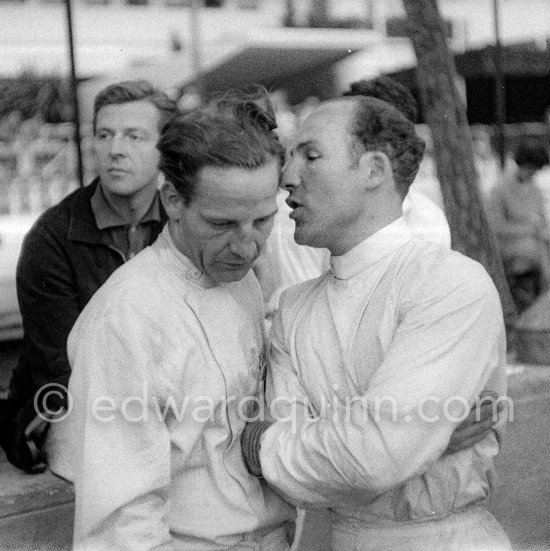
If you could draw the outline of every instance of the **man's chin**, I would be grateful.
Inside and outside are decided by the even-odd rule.
[[[132,186],[131,183],[127,184],[119,179],[119,180],[114,181],[111,179],[105,184],[102,180],[102,185],[103,189],[107,191],[110,195],[121,197],[126,197],[135,193],[135,186]]]
[[[115,195],[121,197],[126,197],[134,195],[147,185],[141,185],[137,182],[128,173],[128,175],[117,177],[107,176],[101,179],[102,188],[112,195]]]
[[[325,237],[324,233],[319,232],[315,233],[314,231],[310,232],[306,232],[298,228],[297,228],[294,234],[294,238],[295,242],[299,245],[306,246],[314,248],[326,248],[327,246]]]
[[[312,239],[311,238],[306,231],[305,232],[302,228],[296,227],[294,234],[294,239],[296,243],[300,245],[311,246]]]
[[[250,266],[242,269],[229,270],[225,270],[214,273],[216,274],[211,274],[211,278],[217,283],[226,283],[235,282],[240,280],[244,278],[250,269]]]

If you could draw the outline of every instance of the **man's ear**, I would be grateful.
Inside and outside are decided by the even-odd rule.
[[[374,189],[378,187],[388,179],[392,172],[390,162],[388,158],[384,153],[377,151],[366,151],[361,154],[359,163],[365,177],[366,189]]]
[[[176,221],[179,220],[181,210],[184,205],[184,197],[179,193],[171,182],[165,180],[160,189],[160,197],[164,208],[169,218]]]

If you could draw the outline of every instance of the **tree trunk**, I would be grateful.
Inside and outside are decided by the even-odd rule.
[[[296,16],[295,9],[294,0],[286,0],[285,6],[284,27],[296,27]]]
[[[323,28],[328,26],[329,19],[329,9],[328,0],[312,0],[309,10],[309,26],[312,27]]]
[[[457,76],[453,57],[447,45],[444,32],[444,25],[435,0],[403,0],[408,19],[408,28],[417,58],[417,76],[421,100],[426,120],[432,132],[437,172],[441,186],[447,218],[450,226],[452,245],[454,249],[480,262],[486,269],[494,281],[501,298],[506,324],[511,327],[517,314],[504,273],[495,235],[490,224],[477,183],[477,176],[474,165],[472,143],[464,104],[457,89]]]

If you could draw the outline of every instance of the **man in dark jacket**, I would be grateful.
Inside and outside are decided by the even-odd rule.
[[[158,197],[158,166],[159,154],[156,145],[162,126],[176,113],[176,105],[169,97],[145,81],[127,81],[108,86],[95,99],[93,124],[95,157],[98,176],[91,184],[74,192],[42,215],[25,238],[17,269],[17,291],[24,329],[23,352],[11,380],[9,398],[0,408],[0,440],[10,462],[32,473],[45,467],[44,453],[54,472],[56,443],[54,424],[43,421],[63,414],[67,404],[66,389],[70,373],[66,350],[67,337],[78,316],[96,291],[118,267],[154,241],[160,232],[166,217]]]

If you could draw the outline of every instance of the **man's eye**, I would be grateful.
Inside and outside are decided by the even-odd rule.
[[[317,152],[308,152],[306,155],[307,160],[309,161],[313,161],[321,157],[320,156]]]

